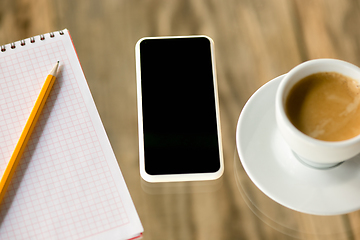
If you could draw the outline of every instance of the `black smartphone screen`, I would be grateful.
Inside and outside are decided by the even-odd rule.
[[[217,119],[211,46],[210,40],[205,37],[188,38],[146,39],[140,43],[140,53],[143,129],[145,171],[151,175],[201,173],[210,173],[218,171],[220,167],[219,139],[217,125]]]

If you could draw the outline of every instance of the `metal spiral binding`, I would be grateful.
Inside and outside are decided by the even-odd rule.
[[[26,44],[26,40],[28,39],[22,39],[24,40],[20,40],[20,46],[25,46]],[[10,43],[10,49],[15,49],[16,47],[16,42],[12,42],[14,43]],[[6,49],[6,45],[2,45],[0,48],[1,53],[2,52],[4,52],[8,49]],[[35,37],[30,37],[29,40],[30,43],[35,43]],[[55,36],[54,32],[50,32],[49,34],[50,38],[54,38]],[[45,40],[45,35],[43,34],[39,36],[41,41]],[[60,35],[64,35],[64,33],[62,30],[60,31],[59,32]]]

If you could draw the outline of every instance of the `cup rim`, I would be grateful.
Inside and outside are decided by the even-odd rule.
[[[283,95],[288,84],[292,77],[301,70],[311,67],[315,64],[336,64],[340,65],[345,68],[350,68],[354,71],[358,71],[360,76],[360,68],[350,63],[346,62],[342,60],[326,58],[322,58],[320,59],[315,59],[304,62],[296,66],[287,73],[281,81],[276,94],[276,105],[278,108],[278,114],[280,114],[283,121],[287,128],[296,135],[309,143],[329,147],[342,147],[351,145],[360,141],[360,134],[356,136],[349,139],[338,141],[328,141],[316,139],[307,135],[296,128],[291,122],[285,112],[285,108],[284,99]],[[360,84],[360,78],[359,79],[358,79]],[[309,76],[309,74],[304,76]],[[301,77],[298,81],[302,79]]]

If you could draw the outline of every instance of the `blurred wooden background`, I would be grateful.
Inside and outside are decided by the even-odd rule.
[[[172,239],[187,240],[207,240],[248,239],[252,240],[283,239],[360,239],[360,212],[331,217],[319,217],[288,211],[265,197],[247,178],[235,154],[235,128],[241,109],[249,97],[262,85],[275,77],[285,73],[298,64],[309,59],[329,57],[345,60],[360,66],[360,0],[145,0],[0,0],[0,45],[32,36],[65,28],[69,29],[86,77],[106,130],[145,230],[143,239],[150,240]],[[134,46],[137,40],[144,36],[185,35],[204,34],[210,36],[215,42],[225,166],[225,172],[219,189],[211,192],[199,192],[188,186],[185,192],[174,186],[157,186],[157,193],[150,194],[145,191],[139,176],[135,68]],[[253,208],[241,191],[241,185],[258,200],[257,204],[265,213]],[[281,222],[272,222],[268,214],[275,216]]]

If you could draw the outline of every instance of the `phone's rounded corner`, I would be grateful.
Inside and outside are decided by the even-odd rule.
[[[141,38],[136,42],[135,47],[137,50],[140,46],[141,42],[143,42],[146,38],[147,40],[147,37],[143,37]]]
[[[211,45],[214,46],[214,41],[210,36],[206,35],[201,35],[198,37],[202,37],[208,40]]]
[[[206,35],[201,35],[206,38],[212,43],[214,43],[214,41],[210,36]]]
[[[224,172],[224,167],[222,163],[217,171],[214,171],[216,172],[201,174],[203,175],[203,179],[201,180],[206,180],[215,181],[219,179],[223,176]]]
[[[221,162],[220,167],[218,171],[214,173],[214,179],[212,180],[216,180],[222,177],[224,173],[224,164],[222,163]]]
[[[141,178],[146,182],[151,183],[157,182],[156,181],[155,182],[153,176],[151,176],[151,175],[147,173],[145,169],[141,168],[140,170],[140,174]]]

